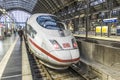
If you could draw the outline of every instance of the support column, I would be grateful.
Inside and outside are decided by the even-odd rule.
[[[86,5],[87,3],[86,15],[85,14],[86,22],[86,40],[88,37],[88,27],[90,27],[89,22],[89,14],[90,4],[90,0],[85,0]]]

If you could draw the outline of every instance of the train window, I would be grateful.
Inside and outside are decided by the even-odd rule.
[[[63,24],[59,22],[51,21],[46,21],[44,25],[44,27],[48,29],[59,30],[64,30],[65,28]]]
[[[55,30],[64,30],[65,28],[65,27],[59,19],[56,18],[58,17],[52,16],[39,16],[37,19],[38,24],[45,28]]]

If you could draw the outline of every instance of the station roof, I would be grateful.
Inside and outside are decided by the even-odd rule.
[[[47,13],[54,14],[61,18],[62,20],[62,18],[66,19],[73,18],[78,15],[85,15],[87,10],[87,5],[89,8],[89,13],[90,11],[92,15],[94,13],[96,14],[102,12],[100,11],[105,11],[109,9],[110,10],[116,9],[117,10],[119,9],[120,11],[120,0],[0,0],[0,8],[7,10],[5,11],[17,10],[21,10],[26,11],[32,14],[37,13]],[[0,15],[2,14],[0,10]],[[88,4],[89,2],[89,6]]]
[[[7,11],[19,9],[26,11],[32,14],[37,13],[53,13],[57,11],[67,5],[75,1],[76,0],[0,0],[0,7],[5,9]]]

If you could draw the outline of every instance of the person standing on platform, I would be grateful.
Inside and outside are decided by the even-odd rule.
[[[16,30],[14,30],[14,36],[16,36]]]
[[[22,39],[23,35],[23,30],[21,28],[18,32],[19,38],[20,36],[20,41],[24,40]]]

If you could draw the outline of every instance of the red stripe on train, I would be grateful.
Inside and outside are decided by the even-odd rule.
[[[77,58],[69,60],[63,60],[56,57],[52,55],[48,52],[39,46],[34,42],[30,39],[29,39],[32,44],[38,49],[45,54],[50,57],[57,61],[62,62],[70,62],[77,61],[81,58]]]

